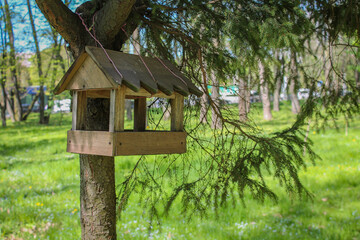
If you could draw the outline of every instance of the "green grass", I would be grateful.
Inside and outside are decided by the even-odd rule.
[[[358,116],[349,128],[349,132],[346,137],[340,123],[340,130],[328,129],[324,133],[310,129],[310,136],[314,143],[314,147],[322,159],[315,166],[309,163],[307,169],[299,173],[304,184],[314,195],[314,200],[290,198],[272,178],[268,178],[269,183],[279,196],[278,204],[267,199],[263,205],[249,197],[245,198],[246,208],[239,203],[235,206],[229,205],[219,209],[218,216],[211,212],[206,218],[194,217],[189,221],[182,216],[176,205],[168,217],[162,219],[161,227],[155,226],[149,235],[149,221],[139,205],[138,199],[132,199],[117,225],[118,239],[292,239],[360,239],[360,121]],[[0,239],[80,239],[79,194],[79,163],[77,154],[66,153],[66,132],[70,127],[71,115],[65,115],[63,119],[58,115],[53,115],[49,126],[41,126],[37,124],[37,115],[32,115],[27,123],[9,124],[8,128],[0,129]],[[264,130],[276,130],[288,125],[294,120],[288,105],[284,105],[282,113],[274,113],[274,121],[266,122],[261,121],[261,108],[257,107],[252,110],[253,119]],[[116,180],[119,185],[123,175],[129,172],[138,157],[117,157],[116,162]]]

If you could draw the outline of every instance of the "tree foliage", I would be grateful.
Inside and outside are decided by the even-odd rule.
[[[278,132],[266,133],[256,128],[256,123],[239,121],[237,116],[232,109],[211,100],[207,87],[210,69],[215,71],[222,84],[239,72],[245,73],[256,69],[258,58],[270,64],[274,52],[279,49],[286,51],[308,52],[305,43],[319,33],[331,37],[330,45],[337,41],[339,34],[344,34],[358,42],[359,3],[352,1],[331,2],[318,0],[310,1],[256,1],[246,0],[224,1],[150,0],[126,0],[122,1],[108,0],[96,0],[85,2],[77,8],[76,13],[72,12],[60,1],[35,0],[38,5],[54,28],[63,36],[74,56],[78,56],[86,45],[96,45],[93,37],[84,29],[85,24],[95,37],[105,48],[120,50],[136,28],[140,29],[140,40],[143,54],[154,55],[171,60],[208,95],[211,106],[223,124],[222,130],[212,130],[206,125],[196,122],[200,111],[198,107],[189,107],[186,112],[186,130],[188,134],[188,153],[181,156],[174,155],[156,157],[153,162],[143,155],[120,186],[118,204],[120,211],[124,209],[132,194],[139,193],[151,216],[159,216],[163,211],[167,213],[175,201],[182,201],[185,214],[205,213],[211,204],[216,209],[221,205],[244,198],[245,193],[249,191],[255,199],[263,200],[267,197],[277,200],[275,193],[266,183],[265,175],[270,174],[287,190],[290,195],[311,196],[299,179],[298,170],[306,166],[305,158],[302,154],[304,147],[307,153],[306,157],[313,161],[317,157],[311,148],[311,141],[305,141],[303,127],[309,117],[316,115],[326,119],[325,112],[334,116],[339,112],[358,113],[358,89],[350,82],[346,82],[352,89],[353,95],[326,94],[321,98],[316,98],[317,84],[316,77],[301,69],[304,83],[311,89],[309,98],[302,108],[296,122],[289,128]],[[172,191],[167,193],[163,186],[171,186]],[[170,182],[164,182],[164,176],[170,177]],[[321,103],[327,105],[324,112]],[[322,88],[323,92],[328,93],[328,89]]]

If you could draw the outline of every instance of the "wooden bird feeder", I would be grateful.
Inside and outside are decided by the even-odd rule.
[[[186,134],[183,130],[183,114],[184,96],[191,94],[201,96],[202,92],[173,65],[168,61],[128,54],[115,51],[106,50],[107,55],[102,48],[86,47],[84,51],[72,65],[55,89],[55,94],[59,94],[65,90],[73,91],[72,127],[67,136],[67,151],[73,153],[108,156],[131,155],[142,155],[163,154],[182,153],[186,152]],[[146,99],[151,97],[169,98],[171,102],[171,131],[146,131]],[[87,102],[87,98],[110,98],[109,131],[85,131]],[[134,99],[134,130],[124,130],[125,99]]]

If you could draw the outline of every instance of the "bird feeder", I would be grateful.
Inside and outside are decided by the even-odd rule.
[[[84,52],[77,59],[69,69],[55,89],[55,94],[59,94],[66,90],[73,91],[72,128],[67,135],[67,151],[73,153],[108,156],[165,154],[182,153],[186,152],[186,134],[183,128],[183,115],[184,98],[190,94],[201,95],[201,91],[174,66],[168,61],[161,60],[156,58],[142,57],[115,51],[105,50],[95,47],[86,47]],[[171,131],[152,131],[146,130],[146,98],[157,97],[170,99],[171,105]],[[108,131],[85,131],[87,102],[87,98],[110,98],[110,106],[109,127]],[[134,99],[134,130],[124,130],[125,99]]]

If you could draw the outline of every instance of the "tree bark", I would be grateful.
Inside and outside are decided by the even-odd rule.
[[[300,111],[300,105],[296,91],[296,85],[298,81],[297,61],[295,52],[291,51],[291,56],[290,71],[290,75],[289,92],[291,100],[292,106],[292,111],[294,114],[298,114]]]
[[[10,53],[9,58],[10,68],[11,78],[14,85],[14,95],[13,104],[8,107],[13,107],[13,109],[15,121],[21,121],[22,119],[22,109],[20,95],[20,87],[18,81],[18,77],[16,69],[16,64],[15,43],[14,45],[15,40],[14,36],[13,29],[9,7],[7,0],[4,0],[5,6],[4,4],[5,12],[6,30],[8,34],[9,40]]]
[[[283,77],[281,69],[282,69],[284,61],[283,62],[283,57],[280,61],[279,53],[277,52],[276,51],[275,57],[277,61],[277,62],[281,64],[281,66],[278,66],[276,62],[275,67],[275,71],[274,69],[275,75],[275,85],[274,94],[273,107],[273,111],[277,111],[277,113],[280,109],[279,105],[280,101],[280,96],[282,81],[282,77]]]
[[[238,102],[239,114],[239,120],[244,122],[248,120],[247,114],[248,112],[247,106],[248,108],[247,95],[248,89],[246,81],[242,78],[239,78],[238,80],[239,92]]]
[[[101,239],[116,239],[116,203],[115,180],[114,157],[95,156],[80,154],[80,191],[81,217],[82,239],[90,240]],[[109,99],[88,99],[87,109],[86,130],[97,131],[109,131],[109,122],[110,108]]]
[[[266,78],[265,67],[261,59],[258,62],[259,71],[260,85],[260,92],[263,108],[263,114],[264,120],[272,120],[271,106],[270,102],[268,84]]]
[[[211,97],[214,104],[219,110],[220,108],[220,96],[219,92],[220,88],[219,86],[219,82],[216,76],[214,71],[211,71],[212,86]],[[213,106],[212,109],[212,122],[211,127],[214,129],[221,129],[222,127],[221,120],[217,114],[216,115],[216,111]]]
[[[44,116],[45,106],[44,84],[44,82],[42,68],[42,61],[37,34],[32,13],[30,1],[28,0],[27,1],[28,11],[30,20],[31,28],[32,28],[33,36],[36,52],[37,65],[38,71],[38,75],[40,82],[39,94],[39,98],[40,102],[39,107],[40,114],[39,121],[40,124],[45,124]]]

